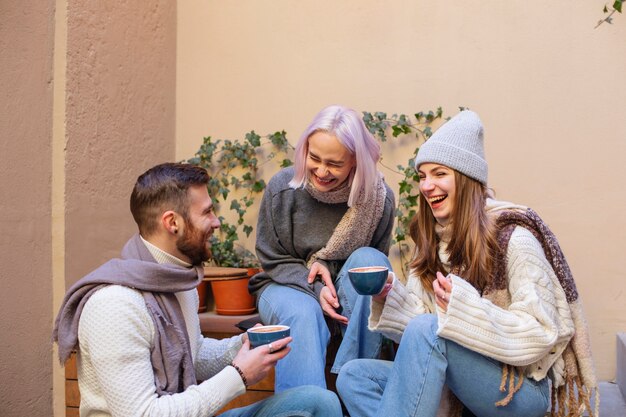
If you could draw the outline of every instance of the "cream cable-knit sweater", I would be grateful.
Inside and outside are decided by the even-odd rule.
[[[433,296],[425,291],[415,274],[410,274],[406,286],[396,278],[384,304],[373,300],[369,324],[370,329],[381,332],[398,343],[409,321],[418,314],[433,313],[438,314],[438,335],[458,343],[483,355],[513,366],[526,367],[526,374],[536,380],[542,380],[552,367],[555,386],[562,384],[563,361],[561,355],[574,332],[574,325],[564,292],[537,239],[526,229],[517,226],[512,235],[508,247],[506,268],[511,304],[506,311],[480,296],[477,290],[460,277],[450,274],[453,284],[447,312],[437,307]],[[501,210],[515,208],[512,204],[488,200],[488,210],[492,213]],[[439,255],[445,265],[445,241],[439,247]]]
[[[137,416],[202,417],[212,416],[233,398],[245,392],[245,387],[237,371],[228,365],[242,346],[240,335],[219,341],[201,336],[198,314],[198,296],[195,290],[176,293],[184,315],[197,379],[204,382],[187,388],[184,392],[172,395],[157,396],[150,356],[155,330],[141,293],[128,287],[111,285],[96,292],[87,302],[81,316],[79,326],[78,380],[81,397],[80,413],[81,417],[92,416],[108,416],[131,417]],[[144,240],[149,251],[159,263],[174,263],[185,266],[189,265],[157,248]]]

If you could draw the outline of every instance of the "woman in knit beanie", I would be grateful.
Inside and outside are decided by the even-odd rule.
[[[537,214],[529,208],[492,199],[487,186],[488,171],[483,148],[483,127],[477,113],[465,110],[449,120],[420,148],[414,164],[420,179],[419,207],[410,229],[416,248],[406,286],[392,276],[391,286],[372,299],[369,327],[400,343],[394,362],[360,359],[349,362],[341,370],[337,383],[339,392],[351,416],[436,416],[441,404],[448,404],[447,415],[459,415],[463,408],[478,416],[544,416],[550,408],[552,416],[579,415],[586,408],[591,416],[597,416],[599,402],[586,325],[571,272],[554,236]],[[596,392],[595,410],[591,409],[590,398]],[[442,394],[450,399],[442,402]]]
[[[358,113],[342,106],[329,106],[319,112],[302,135],[295,149],[295,165],[280,171],[268,183],[261,205],[257,230],[256,252],[264,271],[251,278],[249,285],[250,292],[256,295],[261,320],[266,324],[283,324],[291,326],[291,352],[276,365],[276,392],[300,385],[314,385],[325,387],[326,350],[332,329],[344,336],[330,372],[338,373],[343,364],[352,359],[377,357],[381,349],[382,336],[367,329],[370,304],[369,298],[357,294],[347,278],[347,270],[352,267],[382,265],[390,266],[387,258],[394,219],[394,196],[377,169],[380,153],[379,144],[367,129]]]

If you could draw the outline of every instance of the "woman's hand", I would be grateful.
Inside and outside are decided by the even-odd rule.
[[[380,303],[384,303],[388,294],[393,286],[394,275],[391,271],[388,275],[386,282],[383,288],[379,294],[371,296],[373,300]]]
[[[319,302],[323,312],[333,319],[338,321],[346,325],[348,324],[348,318],[337,313],[336,310],[340,305],[337,299],[336,294],[334,297],[330,289],[327,285],[320,291],[320,298]],[[334,286],[333,289],[334,292]]]
[[[342,316],[336,312],[336,309],[340,307],[340,305],[330,273],[325,266],[318,262],[314,262],[312,265],[307,279],[309,284],[314,282],[317,279],[318,275],[325,286],[320,293],[320,305],[325,314],[334,319],[344,324],[348,324],[348,320],[346,317]]]
[[[452,283],[451,279],[445,276],[441,272],[437,272],[437,279],[433,281],[433,288],[435,295],[437,305],[445,311],[447,311],[448,304],[450,299],[450,295],[452,291]]]
[[[325,286],[331,288],[333,294],[336,298],[336,294],[331,275],[328,269],[322,264],[318,262],[314,262],[312,265],[307,278],[309,284],[313,283],[319,275],[321,281],[323,282]]]
[[[253,349],[250,348],[249,340],[245,339],[241,348],[235,357],[232,362],[240,368],[246,378],[248,386],[256,384],[267,376],[271,369],[275,366],[277,362],[288,354],[291,348],[287,346],[292,340],[291,336],[271,343],[272,346],[267,345],[263,345]]]

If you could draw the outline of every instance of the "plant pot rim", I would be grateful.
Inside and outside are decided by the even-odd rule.
[[[248,273],[248,268],[220,267],[215,267],[209,266],[204,268],[204,281],[223,280],[239,279],[240,278],[247,277]]]

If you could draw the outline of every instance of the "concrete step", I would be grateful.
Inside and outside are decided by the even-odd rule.
[[[626,333],[618,333],[616,339],[616,381],[604,381],[599,383],[600,393],[600,417],[626,417]]]
[[[600,393],[600,408],[599,413],[601,417],[626,417],[626,402],[617,384],[613,382],[604,381],[599,383]]]
[[[617,343],[616,364],[617,368],[616,375],[616,381],[619,388],[623,397],[626,398],[626,333],[622,332],[617,334]]]

